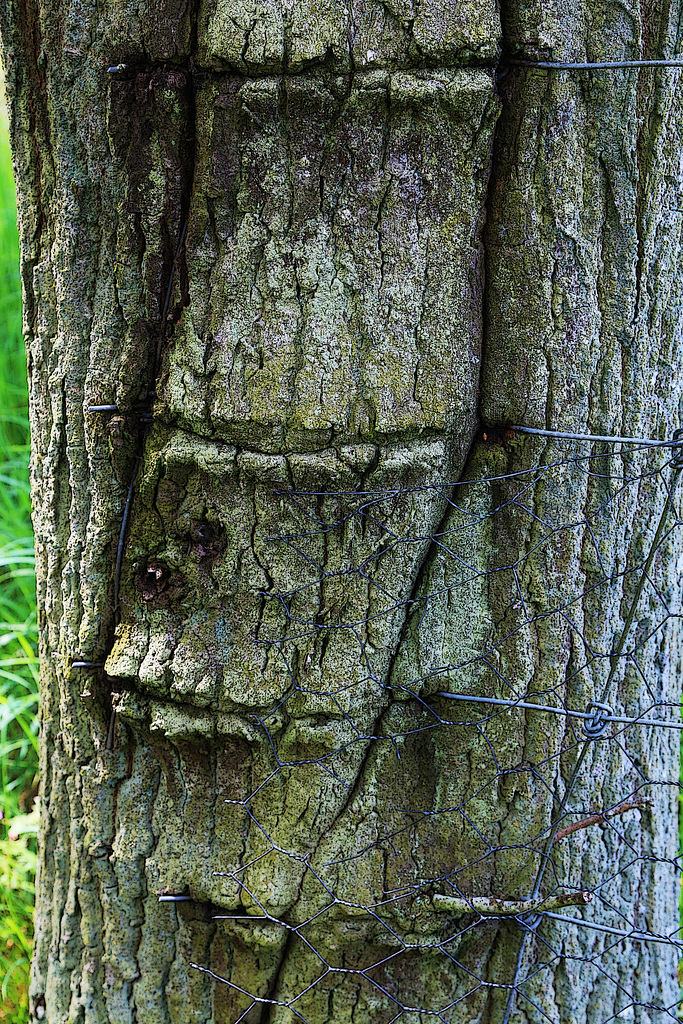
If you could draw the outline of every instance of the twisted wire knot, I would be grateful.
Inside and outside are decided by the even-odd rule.
[[[593,716],[584,722],[583,731],[587,739],[594,740],[600,738],[606,730],[609,724],[609,718],[613,713],[612,709],[609,705],[597,702],[592,702],[588,704],[586,711]]]

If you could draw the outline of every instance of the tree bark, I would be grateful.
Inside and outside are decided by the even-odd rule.
[[[513,426],[668,439],[680,424],[682,282],[680,267],[683,109],[677,69],[555,73],[510,63],[510,58],[595,61],[671,56],[680,44],[680,3],[508,2],[350,4],[120,3],[3,0],[1,26],[18,190],[33,449],[32,478],[41,635],[42,821],[31,1013],[53,1024],[168,1024],[411,1021],[583,1021],[676,1019],[675,946],[620,938],[547,917],[519,917],[553,906],[595,924],[666,936],[677,928],[677,732],[636,726],[586,744],[575,718],[454,701],[442,693],[530,700],[576,710],[606,700],[616,715],[665,717],[679,701],[680,642],[675,500],[667,502],[669,449],[630,454],[610,445],[577,446],[512,430]],[[640,595],[638,585],[662,513],[666,527]]]

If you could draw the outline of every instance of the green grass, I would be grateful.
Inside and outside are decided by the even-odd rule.
[[[27,996],[29,965],[33,933],[32,922],[37,821],[37,684],[35,582],[27,467],[29,450],[25,356],[21,330],[21,305],[15,199],[5,117],[0,118],[0,342],[3,364],[0,385],[0,814],[0,1022],[23,1024],[28,1021]]]

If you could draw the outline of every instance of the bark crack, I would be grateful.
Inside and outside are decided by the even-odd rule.
[[[130,414],[136,422],[137,438],[133,466],[129,480],[118,540],[113,576],[114,598],[114,615],[105,649],[104,662],[114,648],[116,626],[121,618],[119,605],[122,567],[127,541],[129,521],[136,502],[136,491],[153,419],[153,405],[157,385],[162,372],[163,358],[183,309],[189,302],[189,278],[185,247],[195,167],[196,95],[197,86],[193,72],[194,53],[183,70],[187,108],[186,120],[181,119],[179,131],[186,134],[184,142],[189,142],[187,149],[187,165],[181,168],[180,210],[169,208],[167,196],[159,227],[163,240],[163,253],[159,276],[159,290],[156,297],[158,323],[148,331],[152,348],[148,363],[149,384],[141,402]],[[109,724],[106,747],[112,750],[116,739],[116,714],[112,705],[112,690],[117,680],[105,678],[104,693]],[[145,261],[145,254],[149,247],[140,216],[134,216],[133,221],[136,233],[141,240],[138,248],[141,272]],[[167,68],[166,63],[152,66],[149,88],[153,88],[159,72]],[[178,225],[176,239],[172,234],[173,225]],[[150,73],[150,67],[134,71]],[[177,66],[171,66],[175,77],[178,73]],[[127,76],[133,69],[126,67],[124,72]],[[177,303],[173,303],[174,291],[178,296]]]

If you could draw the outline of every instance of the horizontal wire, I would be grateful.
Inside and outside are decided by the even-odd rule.
[[[513,65],[550,70],[582,70],[605,69],[625,69],[647,67],[683,67],[683,57],[667,59],[651,59],[593,62],[560,62],[538,61],[519,59],[512,59],[508,62]]]
[[[618,936],[625,939],[633,939],[639,941],[650,941],[674,946],[681,949],[683,945],[682,941],[677,942],[666,937],[662,937],[649,933],[634,931],[630,932],[623,930],[602,925],[572,916],[558,914],[553,912],[545,912],[541,911],[544,917],[550,918]]]
[[[595,713],[575,711],[535,703],[444,692],[439,692],[434,695],[449,699],[514,708],[522,708],[553,713],[566,717],[577,718],[591,720],[595,717]],[[605,721],[620,724],[637,724],[647,726],[653,726],[678,730],[683,730],[683,722],[674,722],[669,720],[634,718],[601,713],[600,718]]]
[[[563,439],[615,443],[624,443],[640,445],[651,447],[683,447],[683,441],[658,440],[636,437],[624,437],[613,435],[599,435],[539,429],[519,425],[509,426],[509,430],[528,434]]]

